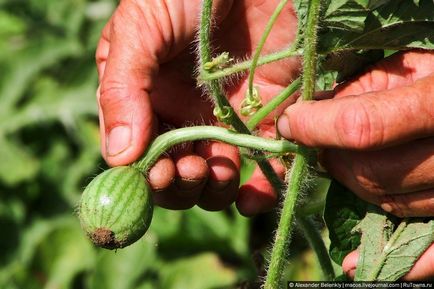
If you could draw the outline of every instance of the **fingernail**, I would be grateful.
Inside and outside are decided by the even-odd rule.
[[[383,203],[382,205],[381,203],[381,207],[385,212],[390,213],[393,211],[393,208],[391,204],[387,203]]]
[[[203,186],[206,180],[205,178],[203,179],[189,179],[180,177],[176,177],[175,179],[175,183],[177,187],[181,190],[191,190],[195,189],[200,186]]]
[[[288,139],[291,139],[291,133],[289,125],[289,121],[288,117],[284,114],[280,116],[277,122],[277,128],[281,136]]]
[[[174,193],[179,197],[184,198],[199,198],[200,194],[201,194],[202,190],[206,183],[206,179],[196,180],[189,179],[176,177],[175,182],[175,189]]]
[[[115,156],[125,151],[130,146],[131,142],[131,128],[128,126],[117,126],[112,129],[109,133],[106,141],[107,153],[110,156]]]

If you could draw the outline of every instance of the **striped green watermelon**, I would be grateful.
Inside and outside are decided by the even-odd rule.
[[[132,167],[125,166],[112,168],[99,175],[88,185],[83,193],[79,209],[79,214],[81,225],[94,244],[100,247],[111,249],[123,248],[131,244],[141,238],[147,230],[152,219],[153,207],[151,191],[143,174],[138,170]]]

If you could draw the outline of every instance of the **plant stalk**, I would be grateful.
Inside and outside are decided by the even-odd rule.
[[[199,37],[200,63],[200,69],[201,73],[205,72],[204,65],[212,60],[210,42],[212,16],[212,6],[213,0],[204,0],[203,4],[200,24]],[[217,80],[212,80],[204,82],[205,83],[211,94],[214,100],[216,107],[222,110],[224,109],[229,112],[224,122],[231,124],[234,129],[240,133],[250,135],[251,131],[246,126],[237,115],[224,94],[220,82]],[[283,190],[283,184],[269,162],[264,158],[264,154],[260,151],[254,149],[253,155],[259,156],[257,163],[263,173],[274,187],[277,188],[276,193],[280,196]]]
[[[333,267],[326,247],[319,232],[316,227],[312,219],[308,217],[297,215],[297,224],[302,231],[310,246],[315,252],[323,272],[324,277],[326,281],[333,280],[335,277],[335,272]]]
[[[289,184],[285,199],[283,205],[279,222],[272,251],[266,279],[264,286],[265,289],[274,289],[281,288],[281,280],[288,256],[288,250],[293,229],[294,217],[294,213],[298,195],[298,192],[302,189],[303,183],[307,173],[304,158],[296,157],[288,176]]]
[[[204,64],[211,61],[212,57],[210,45],[211,41],[210,39],[211,35],[212,24],[212,8],[213,0],[204,0],[203,3],[201,18],[199,34],[199,38],[200,64],[201,62],[200,70],[204,71]],[[237,116],[235,112],[227,99],[224,94],[220,82],[217,80],[213,80],[206,82],[207,88],[212,96],[216,107],[223,109],[224,107],[228,112],[228,116],[226,121],[232,125],[236,130],[242,133],[248,133],[248,131],[245,127],[243,123]]]
[[[287,253],[293,228],[293,222],[296,203],[300,193],[305,186],[305,182],[309,174],[308,169],[309,163],[312,158],[312,152],[306,148],[300,147],[288,176],[288,187],[283,205],[280,219],[276,234],[275,241],[271,254],[270,262],[264,287],[266,289],[274,289],[281,288],[281,281],[282,273],[287,262]],[[304,51],[302,95],[302,100],[312,100],[314,95],[316,78],[317,56],[316,46],[317,42],[317,29],[319,20],[320,8],[320,0],[310,0],[309,6],[305,36],[304,41]]]

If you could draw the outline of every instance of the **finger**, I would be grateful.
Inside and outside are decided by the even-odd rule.
[[[406,275],[402,277],[402,280],[407,281],[413,281],[428,280],[434,277],[434,243],[424,252],[416,262],[410,271]],[[357,264],[359,255],[357,251],[353,251],[346,256],[342,264],[342,268],[345,273],[349,278],[354,279]]]
[[[406,281],[412,281],[429,280],[434,277],[434,243],[425,251],[411,269],[402,279]]]
[[[414,192],[434,188],[434,145],[434,138],[426,138],[385,149],[377,151],[357,152],[345,150],[324,150],[320,156],[320,161],[327,171],[345,185],[364,199],[372,202],[379,203],[379,197],[391,194],[395,195],[400,194]]]
[[[176,170],[175,165],[171,158],[168,156],[163,156],[155,163],[148,173],[147,179],[153,191],[159,191],[164,190],[170,187],[170,185],[174,182]]]
[[[386,90],[413,84],[414,81],[428,76],[434,72],[432,65],[434,61],[434,52],[427,50],[413,50],[411,51],[396,53],[391,56],[384,59],[373,66],[354,80],[337,86],[335,90],[337,98],[351,95],[358,95],[369,92],[376,91]]]
[[[431,189],[422,191],[405,194],[395,195],[386,195],[377,199],[376,203],[385,211],[395,215],[399,217],[423,217],[434,216],[434,205],[433,201],[434,195],[434,189]]]
[[[110,21],[110,47],[102,76],[99,102],[103,118],[103,125],[101,125],[102,147],[103,156],[110,166],[129,164],[140,156],[149,142],[152,132],[152,111],[149,98],[153,78],[158,68],[158,63],[156,47],[150,47],[137,40],[138,35],[145,33],[137,24],[141,22],[141,16],[137,8],[126,7],[121,4]],[[100,71],[104,65],[104,60],[100,56]]]
[[[269,211],[275,207],[278,200],[277,195],[272,186],[258,166],[254,172],[251,178],[240,188],[237,200],[236,201],[237,208],[242,215],[246,216],[250,216]],[[279,160],[274,159],[269,161],[279,177],[279,178],[283,179],[285,174],[285,169]]]
[[[175,184],[177,189],[175,192],[178,196],[183,197],[193,197],[198,200],[207,181],[209,173],[209,169],[207,164],[205,160],[201,157],[193,154],[184,154],[176,157],[175,161],[176,169],[176,173]]]
[[[198,142],[195,147],[195,152],[200,156],[205,159],[209,168],[209,175],[207,183],[199,200],[198,205],[203,209],[211,211],[221,210],[227,207],[235,201],[238,191],[240,179],[239,173],[240,165],[239,150],[235,147],[224,143],[216,142]]]
[[[342,269],[345,274],[351,279],[354,279],[355,275],[356,268],[358,260],[359,255],[358,251],[355,250],[348,254],[344,259],[342,265]]]
[[[383,147],[431,135],[434,131],[434,114],[431,109],[434,105],[434,101],[431,96],[434,92],[434,75],[416,81],[414,85],[373,93],[369,93],[359,96],[340,98],[315,102],[301,102],[290,106],[278,120],[278,128],[283,137],[295,140],[307,146],[340,148],[360,150]]]
[[[203,189],[206,183],[209,169],[204,159],[196,155],[191,154],[187,149],[182,154],[179,150],[173,154],[174,164],[174,179],[173,176],[168,186],[154,191],[154,202],[161,207],[176,210],[184,210],[192,207],[198,202]],[[161,173],[166,174],[166,171]]]

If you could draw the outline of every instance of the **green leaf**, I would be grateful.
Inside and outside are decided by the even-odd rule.
[[[397,280],[409,271],[422,253],[434,242],[434,221],[432,220],[425,222],[417,219],[413,219],[407,224],[405,228],[399,236],[387,250],[385,249],[388,252],[386,261],[381,270],[378,280],[391,281]]]
[[[19,101],[31,81],[44,69],[57,63],[64,58],[76,55],[80,52],[81,47],[76,40],[54,39],[50,36],[33,42],[29,46],[19,50],[13,51],[0,56],[0,66],[3,72],[0,76],[0,94],[2,98],[2,106],[0,106],[0,113],[2,117],[13,105]]]
[[[352,251],[358,248],[359,256],[355,279],[357,281],[396,281],[408,272],[419,257],[434,241],[434,220],[408,219],[400,220],[386,213],[376,206],[368,204],[358,198],[346,188],[333,180],[328,194],[324,216],[329,232],[330,243],[330,255],[336,263],[341,264],[345,256]]]
[[[75,35],[79,32],[80,26],[85,18],[85,0],[65,0],[61,1],[39,0],[29,0],[29,5],[33,13],[38,13],[43,15],[44,21],[48,29],[56,29],[57,31],[62,30],[62,33],[70,36]]]
[[[177,260],[179,261],[168,263],[163,266],[161,271],[162,281],[161,288],[168,289],[183,289],[187,288],[192,289],[209,289],[230,287],[230,285],[234,285],[237,279],[236,274],[231,268],[225,266],[214,253],[205,253],[193,257]]]
[[[357,9],[355,1],[330,1],[327,7],[326,14],[323,20],[319,44],[319,52],[326,54],[336,51],[347,50],[372,49],[388,49],[399,50],[411,48],[417,48],[434,49],[434,36],[433,32],[434,26],[434,2],[431,0],[420,0],[418,5],[412,1],[402,0],[395,1],[377,1],[366,8],[364,13],[362,8]],[[351,6],[349,11],[344,10],[349,4]],[[346,4],[340,7],[334,2]],[[346,14],[347,20],[344,19]]]
[[[0,39],[3,39],[7,37],[17,35],[23,33],[26,29],[26,25],[23,19],[16,16],[5,11],[0,10]]]
[[[357,266],[355,280],[360,281],[370,281],[374,280],[381,281],[395,281],[410,271],[414,264],[420,256],[434,241],[434,220],[426,221],[419,219],[403,219],[392,235],[390,221],[384,212],[379,211],[368,213],[367,218],[361,223],[362,237],[362,243],[359,250],[360,252],[359,262]]]
[[[337,264],[341,264],[346,255],[357,248],[360,243],[360,236],[357,234],[353,234],[353,230],[363,218],[365,216],[366,212],[367,203],[361,200],[346,188],[335,180],[333,180],[330,186],[326,201],[326,205],[324,213],[324,218],[329,231],[330,245],[330,256]]]
[[[368,211],[365,217],[353,230],[353,231],[362,233],[361,244],[359,248],[359,259],[355,279],[361,281],[372,281],[370,279],[373,265],[381,262],[383,248],[385,247],[394,229],[394,224],[389,219],[387,215],[380,209],[372,205],[368,205]]]
[[[233,258],[245,256],[248,252],[249,220],[243,217],[232,207],[231,215],[225,212],[208,212],[196,207],[184,212],[176,212],[160,209],[156,209],[150,230],[156,233],[159,238],[159,245],[169,257],[196,253],[202,251],[212,250],[217,252],[224,256]]]
[[[327,10],[326,8],[323,19],[327,29],[336,29],[349,30],[358,32],[362,32],[365,26],[364,22],[367,16],[367,13],[369,10],[366,3],[359,3],[362,2],[368,2],[366,1],[360,1],[355,0],[351,1],[347,0],[333,0],[326,3]]]
[[[76,119],[83,115],[96,115],[97,111],[97,105],[93,96],[96,90],[96,76],[93,70],[88,69],[81,73],[87,76],[87,80],[79,85],[73,86],[63,86],[52,79],[48,78],[41,78],[35,85],[35,89],[33,98],[15,113],[12,109],[10,115],[0,115],[0,134],[13,133],[27,126],[45,122],[59,121],[63,123],[67,128],[74,125]]]
[[[0,136],[0,182],[2,182],[9,186],[13,186],[23,181],[32,179],[38,172],[40,165],[39,160],[34,157],[26,148],[19,143],[5,138]]]
[[[327,55],[321,64],[323,70],[328,71],[334,71],[338,72],[337,77],[333,80],[338,83],[339,83],[349,79],[359,73],[363,71],[367,66],[375,63],[384,58],[384,50],[369,50],[367,51],[345,51],[334,53]]]

